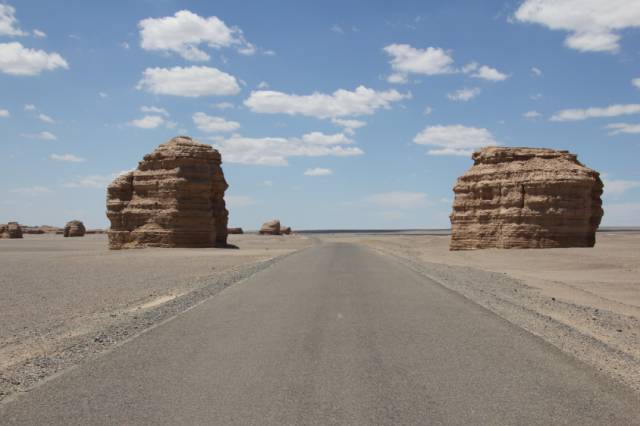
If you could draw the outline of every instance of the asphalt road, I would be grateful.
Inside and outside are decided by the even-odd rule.
[[[633,394],[547,344],[433,282],[369,250],[351,244],[324,243],[291,256],[107,354],[63,374],[0,408],[0,424],[97,425],[152,424],[156,425],[195,424],[319,424],[527,424],[640,424],[640,404]]]

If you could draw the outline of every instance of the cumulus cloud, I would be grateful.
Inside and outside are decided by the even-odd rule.
[[[640,3],[635,1],[621,0],[525,0],[515,13],[515,19],[521,22],[540,24],[552,30],[562,30],[570,33],[564,42],[567,47],[584,52],[609,52],[614,53],[619,51],[620,31],[626,28],[635,28],[640,27]]]
[[[373,194],[363,198],[366,203],[382,207],[398,209],[408,209],[425,207],[429,205],[426,194],[421,192],[393,191],[390,192]]]
[[[82,188],[101,189],[105,189],[115,178],[121,174],[126,173],[126,171],[121,171],[121,172],[104,175],[99,175],[77,176],[72,180],[64,183],[63,186],[69,188]]]
[[[0,36],[25,36],[28,34],[21,30],[19,26],[18,21],[15,16],[15,8],[7,4],[0,3]]]
[[[191,66],[193,67],[153,68],[147,68],[143,73],[143,78],[138,82],[137,89],[144,90],[156,94],[189,97],[234,95],[240,92],[240,88],[235,77],[219,70],[215,68],[202,66]]]
[[[636,188],[640,188],[640,181],[626,180],[622,180],[610,179],[603,174],[604,191],[604,195],[610,195],[619,196],[627,192],[632,189]]]
[[[228,132],[236,130],[240,128],[240,123],[233,121],[228,121],[221,117],[210,116],[202,112],[196,112],[192,117],[194,123],[200,131],[209,133],[216,132]]]
[[[324,119],[351,116],[370,115],[380,108],[389,109],[392,103],[411,98],[411,93],[403,94],[395,90],[379,91],[362,86],[358,86],[354,91],[340,89],[331,94],[315,92],[309,95],[288,94],[276,91],[252,91],[250,97],[243,102],[253,112],[274,114],[279,113],[308,116]]]
[[[542,115],[538,112],[533,110],[531,111],[529,111],[523,114],[524,117],[528,119],[535,119],[540,117]]]
[[[57,53],[50,53],[40,50],[26,48],[20,43],[14,41],[9,43],[0,43],[0,71],[10,75],[37,75],[46,70],[53,70],[59,68],[68,69],[69,67],[64,58]]]
[[[551,120],[560,122],[567,121],[577,121],[594,118],[612,117],[626,115],[640,114],[640,104],[617,104],[604,107],[592,107],[584,109],[567,109],[559,111],[551,117]]]
[[[39,113],[37,117],[39,120],[45,123],[51,124],[54,123],[54,120],[49,116],[43,113]]]
[[[350,144],[354,142],[342,133],[328,135],[321,132],[311,132],[302,136],[303,142],[314,145],[333,145]]]
[[[640,89],[640,78],[636,78],[632,80],[632,85],[637,88]]]
[[[483,65],[476,72],[472,74],[472,77],[486,80],[491,81],[501,81],[506,80],[509,76],[501,72],[494,68],[487,66]]]
[[[325,176],[330,175],[334,172],[330,169],[326,168],[310,168],[306,170],[305,169],[304,175],[307,176]]]
[[[140,108],[141,112],[151,114],[156,114],[163,115],[168,117],[170,115],[169,113],[166,109],[158,107],[152,106],[143,106]]]
[[[140,32],[140,45],[144,50],[173,52],[190,61],[206,61],[210,59],[210,55],[200,48],[204,44],[210,48],[217,49],[232,47],[236,47],[239,53],[246,55],[253,55],[257,50],[254,45],[246,41],[241,30],[236,27],[229,27],[216,16],[205,18],[187,10],[180,10],[172,16],[160,18],[148,18],[140,21],[138,25]]]
[[[234,104],[230,102],[221,102],[214,104],[213,107],[219,109],[230,109],[234,108]]]
[[[448,52],[440,48],[434,47],[429,47],[425,49],[415,48],[408,44],[392,44],[387,46],[382,50],[391,57],[391,66],[394,72],[391,76],[388,77],[388,81],[394,83],[406,83],[408,74],[412,73],[426,75],[451,74],[457,71],[453,68],[454,61]]]
[[[31,104],[27,104],[24,106],[24,110],[27,111],[37,111],[37,109],[35,105]]]
[[[49,188],[42,186],[33,186],[31,187],[23,187],[12,189],[11,192],[21,195],[30,196],[37,196],[53,192]]]
[[[160,126],[165,123],[165,119],[161,116],[157,115],[146,115],[139,119],[132,120],[127,123],[131,126],[143,129],[154,129]]]
[[[472,99],[477,96],[481,93],[481,88],[463,88],[455,92],[447,94],[447,98],[453,101],[459,101],[466,102]]]
[[[55,154],[51,154],[49,158],[52,160],[58,161],[69,162],[85,162],[85,159],[74,155],[72,154],[57,154],[53,153]]]
[[[275,166],[287,166],[289,157],[314,157],[329,156],[344,157],[362,155],[363,151],[357,147],[346,147],[336,141],[341,138],[334,138],[333,143],[325,143],[331,139],[331,135],[318,134],[314,132],[298,138],[270,137],[254,138],[235,135],[225,139],[218,139],[214,146],[221,151],[225,162],[245,164]]]
[[[470,156],[473,151],[486,146],[499,145],[490,131],[485,128],[469,127],[461,125],[436,125],[434,126],[428,126],[415,136],[413,142],[420,145],[434,146],[436,149],[429,150],[426,154],[433,155],[451,155]]]
[[[606,126],[606,128],[611,130],[610,135],[625,134],[640,134],[640,124],[618,123],[613,123]]]
[[[57,140],[57,138],[53,133],[46,131],[41,131],[43,132],[36,133],[24,134],[24,133],[19,136],[30,139],[47,140]]]
[[[35,29],[33,32],[34,37],[39,38],[46,38],[47,36],[47,34],[41,30]]]
[[[6,109],[1,109],[0,107],[0,118],[6,118],[10,116],[10,112]]]
[[[353,135],[356,129],[363,127],[367,124],[365,121],[350,119],[343,119],[335,118],[331,121],[337,125],[343,127],[345,132],[351,135]]]
[[[531,75],[535,77],[538,77],[542,75],[542,71],[538,68],[536,67],[532,67],[531,70]]]

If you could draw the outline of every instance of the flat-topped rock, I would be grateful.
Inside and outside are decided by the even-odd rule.
[[[279,220],[277,219],[273,219],[262,224],[262,225],[259,231],[259,234],[264,235],[280,235],[281,233],[281,225]]]
[[[86,229],[82,221],[76,220],[72,220],[67,223],[64,228],[63,235],[65,237],[82,237],[86,234]]]
[[[16,222],[10,222],[7,224],[0,224],[0,238],[12,239],[23,238],[23,234],[21,226]]]
[[[454,188],[455,198],[451,215],[452,233],[450,250],[493,248],[541,248],[564,247],[592,247],[595,243],[595,234],[603,214],[601,198],[603,185],[598,172],[586,167],[578,161],[576,155],[565,151],[537,148],[486,147],[473,154],[474,165],[458,180]]]
[[[139,162],[137,169],[118,176],[107,189],[107,215],[111,222],[111,228],[108,232],[110,249],[119,249],[151,246],[158,247],[210,247],[226,245],[228,214],[225,206],[224,193],[228,186],[222,170],[220,153],[209,145],[203,144],[185,136],[180,136],[163,143]]]

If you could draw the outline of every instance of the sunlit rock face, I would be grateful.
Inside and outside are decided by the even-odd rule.
[[[7,224],[0,224],[0,238],[14,239],[19,238],[23,238],[23,234],[21,226],[16,222],[10,222]]]
[[[281,233],[281,224],[279,220],[277,219],[273,219],[262,224],[262,225],[259,231],[259,234],[264,235],[280,235]]]
[[[208,145],[199,143],[186,136],[180,136],[163,143],[151,153],[146,155],[135,170],[119,175],[107,188],[107,215],[112,225],[108,232],[110,249],[146,247],[210,247],[226,245],[228,214],[225,206],[224,193],[228,187],[222,170],[220,153]]]
[[[543,248],[566,247],[592,247],[595,243],[595,234],[603,215],[601,196],[603,191],[603,184],[597,172],[584,166],[577,160],[577,156],[566,151],[537,148],[486,147],[473,154],[474,165],[458,180],[454,188],[455,198],[451,215],[452,233],[450,249],[457,250],[491,248]]]
[[[85,235],[86,231],[84,224],[78,220],[72,220],[67,223],[64,228],[63,235],[65,237],[82,237]]]

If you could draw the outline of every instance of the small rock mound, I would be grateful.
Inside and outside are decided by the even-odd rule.
[[[7,224],[0,224],[0,238],[12,239],[23,238],[23,234],[21,226],[16,222],[10,222]]]
[[[283,226],[282,228],[281,226],[281,234],[288,235],[289,235],[293,232],[292,231],[291,227],[287,226]]]
[[[228,228],[227,231],[228,234],[242,234],[244,233],[242,228],[240,227],[237,227],[233,228]]]
[[[67,223],[64,228],[63,235],[65,237],[82,237],[85,235],[86,231],[84,224],[78,220],[72,220]]]
[[[455,198],[451,215],[452,233],[450,250],[493,248],[542,248],[565,247],[592,247],[595,243],[595,234],[603,215],[601,196],[603,185],[598,172],[586,167],[577,160],[577,156],[566,151],[537,148],[486,147],[473,154],[474,165],[458,180],[454,188]]]
[[[280,235],[281,233],[281,225],[279,220],[277,219],[276,219],[264,222],[260,229],[259,234],[264,235]]]

